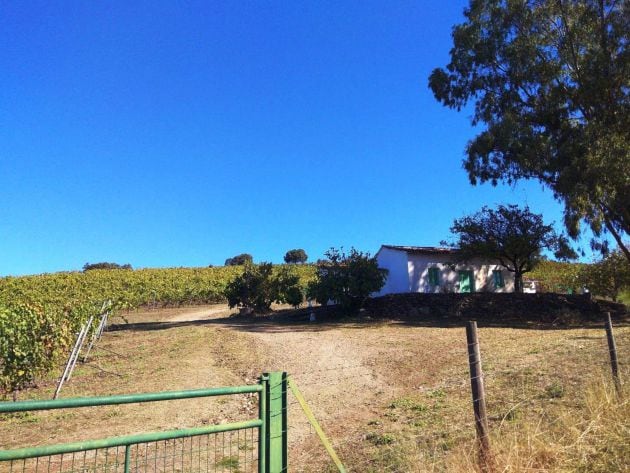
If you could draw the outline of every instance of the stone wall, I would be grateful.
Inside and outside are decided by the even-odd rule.
[[[406,294],[394,294],[370,299],[365,306],[364,315],[379,318],[409,318],[472,319],[494,321],[537,322],[561,324],[580,321],[602,321],[606,312],[611,312],[612,319],[625,319],[629,316],[625,305],[599,300],[592,300],[589,295],[569,295],[549,293],[525,294],[503,293],[440,294],[408,293]]]

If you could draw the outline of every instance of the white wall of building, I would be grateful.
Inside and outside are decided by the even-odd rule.
[[[405,293],[410,291],[409,281],[409,277],[407,269],[407,253],[389,248],[381,248],[376,256],[379,267],[389,271],[385,285],[377,295],[382,295],[396,293]]]
[[[465,264],[454,264],[452,255],[436,253],[417,253],[383,247],[377,255],[378,266],[389,270],[388,278],[385,285],[377,295],[412,292],[459,292],[459,270],[471,270],[474,275],[474,292],[514,292],[514,278],[512,273],[498,265],[485,262],[481,260],[474,260]],[[437,267],[439,271],[439,286],[433,286],[429,284],[429,271],[430,267]],[[493,270],[501,270],[505,287],[495,287],[493,275]]]

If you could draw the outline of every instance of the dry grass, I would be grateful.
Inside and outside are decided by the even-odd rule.
[[[201,313],[202,307],[183,309],[128,314],[133,329],[107,332],[89,366],[81,366],[64,392],[65,397],[253,383],[261,371],[283,369],[291,373],[351,472],[475,472],[475,442],[464,329],[407,325],[394,322],[291,325],[221,319],[207,314],[200,323],[189,322],[191,312]],[[628,402],[618,404],[605,381],[610,378],[604,329],[539,330],[483,327],[479,328],[493,447],[498,472],[628,471],[630,435]],[[11,447],[60,442],[250,418],[256,415],[256,400],[246,396],[213,399],[47,412],[0,421],[0,445]],[[291,471],[334,471],[324,451],[296,405],[291,400],[289,436]],[[630,327],[619,327],[616,332],[623,378],[627,379],[630,358]],[[26,395],[31,398],[47,398],[55,387],[51,379]]]

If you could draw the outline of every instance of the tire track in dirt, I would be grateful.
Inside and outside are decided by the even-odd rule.
[[[206,326],[212,332],[212,358],[217,369],[230,371],[248,384],[255,382],[262,372],[275,371],[286,371],[295,381],[324,430],[334,444],[345,444],[359,440],[363,437],[367,423],[378,416],[384,404],[397,392],[379,372],[375,359],[379,356],[380,336],[377,327],[370,328],[363,326],[361,330],[334,325],[318,324],[290,325],[275,324],[267,319],[242,321],[237,318],[230,319],[220,315],[210,315],[207,310],[198,314],[208,321],[213,320],[216,324],[211,323]],[[292,465],[305,465],[315,457],[324,458],[324,450],[294,397],[289,392],[289,444]],[[195,318],[195,312],[177,315],[178,320]]]

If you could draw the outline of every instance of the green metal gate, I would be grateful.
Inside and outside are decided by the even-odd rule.
[[[169,471],[173,473],[212,472],[239,472],[279,473],[287,471],[287,374],[280,371],[262,375],[257,384],[251,385],[179,391],[97,397],[74,398],[40,401],[6,402],[0,403],[0,413],[6,413],[152,402],[253,393],[258,393],[259,414],[258,418],[240,422],[122,436],[77,442],[0,451],[0,472],[17,473],[120,473],[139,472],[156,473]]]

